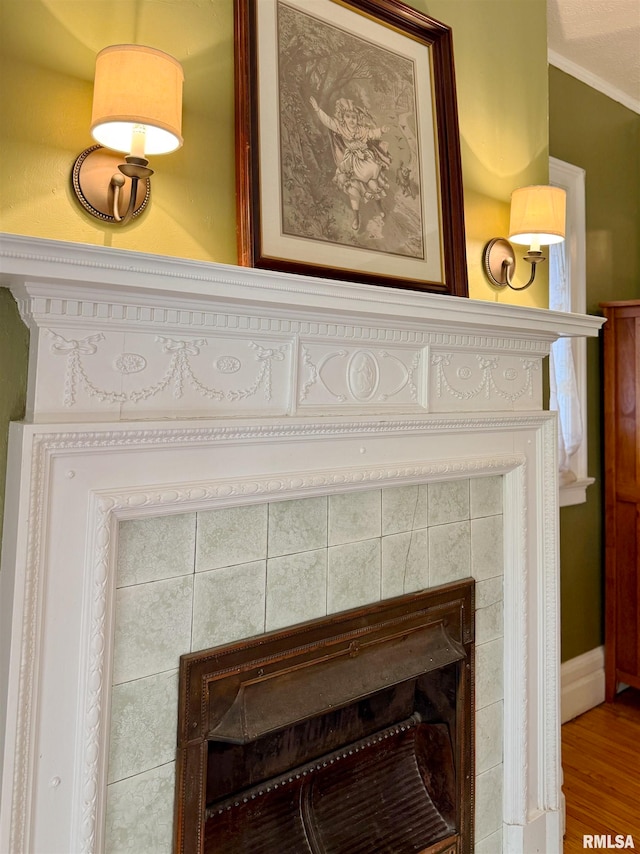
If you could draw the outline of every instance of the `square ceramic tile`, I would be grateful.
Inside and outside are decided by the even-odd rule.
[[[475,835],[477,840],[482,840],[500,830],[502,826],[502,787],[503,769],[501,764],[476,776],[475,825]]]
[[[381,490],[354,492],[329,496],[329,536],[328,541],[330,546],[370,539],[381,535]]]
[[[265,631],[265,608],[266,560],[237,565],[196,574],[194,581],[194,594],[192,651],[197,651],[259,634]]]
[[[384,599],[427,588],[429,583],[428,534],[427,528],[410,532],[391,535],[382,538],[382,598]]]
[[[113,684],[129,681],[176,668],[181,654],[189,650],[191,638],[191,618],[194,575],[122,588],[116,591],[116,604]]]
[[[385,535],[411,531],[417,529],[425,528],[427,524],[427,485],[415,485],[382,489],[382,534]]]
[[[499,639],[483,644],[477,645],[475,649],[475,671],[476,705],[477,710],[502,700],[504,696],[503,685],[503,639]]]
[[[173,817],[176,765],[172,762],[157,768],[107,786],[107,802],[104,853],[109,854],[173,854]]]
[[[503,831],[500,829],[484,839],[479,841],[475,839],[474,854],[502,854],[503,848]]]
[[[328,590],[327,613],[334,613],[380,600],[381,592],[381,550],[379,538],[329,548],[328,571]]]
[[[327,546],[327,526],[328,498],[324,497],[311,498],[269,503],[268,508],[268,556],[272,557],[323,548]]]
[[[477,710],[475,723],[476,727],[476,774],[479,774],[503,762],[503,702],[501,701]]]
[[[431,585],[435,586],[459,580],[470,576],[471,572],[470,537],[470,521],[462,521],[429,528],[429,568]]]
[[[472,519],[484,516],[499,515],[503,513],[503,477],[500,475],[496,476],[488,476],[470,480],[470,499],[471,517]]]
[[[175,670],[114,686],[112,695],[108,783],[114,782],[143,772],[164,764],[175,761],[178,701],[178,671]]]
[[[269,559],[267,565],[266,631],[269,631],[326,615],[327,589],[327,549],[315,550]]]
[[[196,561],[196,572],[208,571],[212,569],[246,563],[266,558],[267,550],[267,504],[255,504],[204,511],[197,514]]]
[[[472,573],[477,582],[503,574],[504,566],[503,516],[490,516],[471,520]]]
[[[476,644],[479,645],[503,637],[504,627],[503,602],[499,601],[484,608],[477,608],[475,614],[476,621],[475,640]]]
[[[428,484],[428,526],[440,525],[469,519],[470,510],[469,497],[469,479],[454,481],[437,482]]]
[[[118,530],[118,549],[117,586],[128,586],[192,573],[194,568],[196,513],[121,521]]]
[[[482,581],[476,581],[475,590],[475,601],[476,609],[484,608],[503,600],[503,593],[504,577],[501,575]]]

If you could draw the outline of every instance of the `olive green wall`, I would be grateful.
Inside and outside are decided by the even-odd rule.
[[[9,291],[0,287],[0,543],[2,538],[4,499],[4,490],[7,450],[7,429],[9,421],[22,419],[24,413],[26,386],[28,345],[28,333],[18,314],[17,307]]]
[[[627,108],[555,68],[550,68],[549,85],[550,155],[586,169],[587,285],[586,305],[588,314],[601,314],[599,302],[640,298],[640,116]],[[591,339],[587,345],[589,474],[597,478],[597,483],[587,489],[587,504],[561,509],[562,659],[566,661],[603,643],[603,581],[604,545],[602,489],[603,483],[601,419],[600,343]]]

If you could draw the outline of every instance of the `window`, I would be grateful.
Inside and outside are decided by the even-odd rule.
[[[551,409],[558,412],[560,507],[586,502],[586,488],[595,480],[587,476],[586,366],[586,339],[561,339],[553,344],[550,362]],[[549,307],[554,310],[586,313],[585,210],[585,173],[583,169],[550,157],[550,184],[564,188],[567,193],[566,241],[549,247]]]

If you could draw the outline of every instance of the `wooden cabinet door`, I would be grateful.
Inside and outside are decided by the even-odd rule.
[[[640,688],[640,300],[631,302],[602,304],[607,321],[604,327],[604,410],[606,578],[605,599],[606,698],[613,701],[619,681]]]

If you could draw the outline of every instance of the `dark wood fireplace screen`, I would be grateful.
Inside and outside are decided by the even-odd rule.
[[[474,588],[472,579],[341,613],[240,642],[181,657],[175,836],[175,854],[383,854],[471,854],[473,847],[473,700]]]

